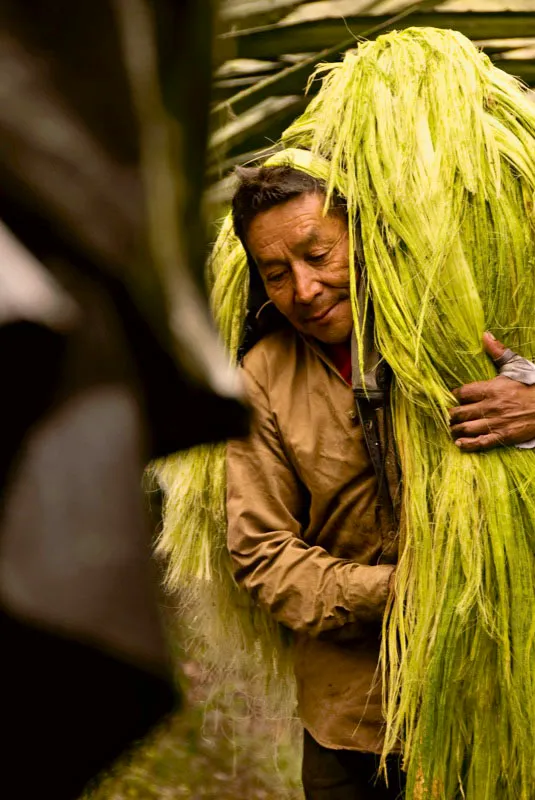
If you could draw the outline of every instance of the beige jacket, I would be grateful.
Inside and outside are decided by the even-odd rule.
[[[300,717],[311,735],[323,746],[380,752],[382,736],[381,691],[377,673],[381,623],[397,552],[395,527],[389,505],[378,503],[378,483],[355,411],[354,394],[317,344],[300,336],[290,325],[262,339],[244,359],[244,377],[255,413],[250,437],[230,442],[228,449],[228,541],[237,579],[276,619],[295,633],[295,669]]]

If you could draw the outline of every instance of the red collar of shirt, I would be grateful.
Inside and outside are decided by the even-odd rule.
[[[333,363],[344,380],[348,385],[352,385],[351,341],[334,344],[322,344],[324,351]]]

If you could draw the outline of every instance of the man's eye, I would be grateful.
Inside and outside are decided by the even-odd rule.
[[[310,263],[314,264],[321,263],[325,258],[327,254],[326,252],[323,252],[319,253],[311,253],[307,255],[307,261]]]
[[[267,282],[270,283],[275,283],[279,282],[283,279],[285,274],[284,272],[279,272],[281,273],[273,273],[267,276]]]

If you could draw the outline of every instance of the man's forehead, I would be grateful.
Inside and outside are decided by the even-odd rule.
[[[321,239],[333,232],[333,227],[338,225],[341,220],[335,215],[323,215],[324,197],[320,196],[314,196],[309,199],[298,198],[260,213],[251,222],[248,234],[248,242],[252,250],[260,250],[277,249],[281,247],[299,247],[312,245]]]

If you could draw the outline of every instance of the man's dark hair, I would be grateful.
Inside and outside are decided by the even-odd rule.
[[[247,252],[246,237],[249,226],[256,215],[304,194],[326,194],[326,187],[324,182],[306,173],[288,165],[264,166],[253,168],[237,168],[236,173],[239,183],[232,202],[232,211],[234,230]],[[336,194],[332,201],[333,208],[339,208],[345,212],[345,201]]]

